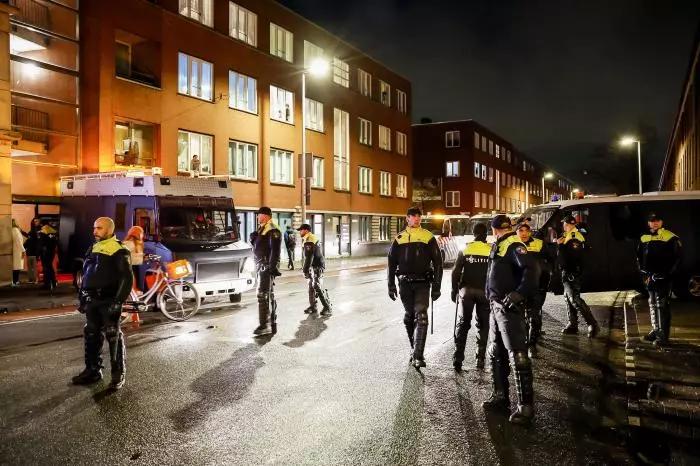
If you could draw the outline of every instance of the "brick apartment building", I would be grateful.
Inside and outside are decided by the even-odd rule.
[[[13,52],[13,129],[23,134],[12,164],[13,213],[25,223],[39,210],[56,209],[58,177],[66,174],[160,167],[165,175],[190,175],[193,155],[199,156],[199,174],[231,177],[243,235],[255,228],[254,211],[263,204],[271,206],[280,225],[300,224],[301,191],[298,158],[302,150],[302,75],[314,60],[323,59],[330,67],[325,77],[306,76],[306,152],[312,154],[311,200],[306,219],[322,237],[327,256],[383,252],[401,225],[411,198],[410,82],[360,51],[273,0],[112,0],[11,0],[20,10],[10,17],[21,51]]]
[[[573,183],[550,169],[523,155],[509,142],[487,128],[472,120],[416,124],[412,126],[414,179],[413,200],[422,204],[425,210],[434,213],[473,215],[479,213],[503,212],[516,213],[522,212],[530,206],[542,203],[543,199],[548,200],[554,195],[568,199],[572,195]]]
[[[700,190],[700,48],[700,28],[698,28],[679,105],[668,146],[659,185],[660,190],[680,191],[695,190]]]

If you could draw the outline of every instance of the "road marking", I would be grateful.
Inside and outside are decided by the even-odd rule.
[[[64,317],[79,314],[79,312],[74,310],[69,312],[42,316],[30,317],[8,321],[6,322],[0,322],[0,326],[22,323],[33,321],[53,318],[60,317]]]

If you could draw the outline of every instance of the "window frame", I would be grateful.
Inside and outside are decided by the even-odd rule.
[[[371,167],[359,166],[358,169],[358,192],[362,194],[372,194],[372,177],[373,171]]]
[[[332,79],[334,83],[346,88],[349,88],[350,82],[350,69],[349,64],[345,61],[339,58],[334,56],[332,62]]]
[[[214,64],[203,59],[178,51],[178,94],[213,103],[215,94],[214,89]],[[210,70],[209,91],[212,95],[208,98],[202,96],[205,87],[203,84],[204,69],[207,64]],[[186,74],[185,91],[183,92],[182,72],[181,68],[183,57],[186,61]],[[198,86],[193,86],[193,63],[197,63],[197,70],[198,74],[197,79]],[[200,95],[192,93],[192,89],[199,89]]]
[[[450,208],[461,207],[461,191],[445,191],[445,207]],[[456,203],[454,202],[456,197]]]
[[[202,10],[197,14],[205,18],[198,18],[193,15],[192,6],[195,0],[179,0],[178,5],[178,13],[183,16],[199,23],[205,26],[212,28],[214,24],[214,0],[196,0],[202,3]],[[208,21],[204,20],[208,17]],[[185,14],[184,10],[188,11]]]
[[[357,68],[358,74],[358,90],[360,94],[371,99],[372,95],[372,75],[368,72],[360,68]]]
[[[237,40],[257,48],[258,22],[257,23],[258,16],[257,14],[243,7],[232,1],[229,1],[229,21],[228,26],[229,32],[229,36]],[[240,27],[241,12],[246,20],[244,25],[245,31],[241,36]],[[253,30],[251,35],[250,26],[250,21],[252,17]]]
[[[179,145],[181,133],[188,135],[187,145],[188,151],[187,155],[188,159],[186,162],[187,170],[180,170],[180,151],[178,146],[178,155],[177,159],[178,165],[177,173],[192,173],[191,166],[191,159],[193,154],[189,153],[191,147],[191,143],[190,139],[193,134],[200,138],[198,154],[195,154],[200,157],[200,169],[199,174],[203,174],[214,175],[214,135],[192,131],[184,129],[178,129],[178,145]],[[209,164],[208,162],[209,170],[205,171],[201,169],[202,166],[208,166],[204,163],[204,159],[202,150],[204,138],[209,138],[210,142]]]
[[[277,86],[271,84],[270,86],[269,107],[270,105],[270,119],[276,121],[283,123],[294,125],[294,103],[295,97],[293,92]],[[277,91],[284,91],[284,102],[286,106],[290,102],[291,102],[290,113],[289,111],[290,118],[290,122],[282,118],[278,118],[274,116],[275,111],[280,110],[277,108],[278,98],[279,96],[277,92],[273,93],[273,89]],[[275,95],[274,101],[272,96]],[[286,115],[286,107],[285,108],[285,117]],[[291,99],[288,97],[291,96]]]
[[[294,62],[293,50],[294,48],[294,33],[275,23],[270,22],[270,44],[269,42],[270,50],[270,55],[277,57],[290,63]],[[284,39],[284,49],[278,47],[278,41],[280,33]],[[274,41],[273,38],[273,33],[274,35]]]
[[[259,149],[257,144],[231,139],[229,139],[228,151],[229,149],[228,160],[229,164],[228,171],[229,176],[236,179],[252,181],[258,181]],[[255,149],[254,151],[253,176],[242,175],[234,173],[234,162],[237,154],[236,150],[238,146],[243,146],[246,158],[249,154],[247,149],[251,147]]]
[[[407,150],[407,135],[404,133],[397,130],[396,133],[396,139],[397,153],[404,156],[408,155]]]
[[[461,147],[461,134],[460,130],[452,130],[448,131],[445,131],[445,148],[457,148]],[[454,138],[456,134],[456,139]]]
[[[257,115],[258,113],[258,100],[257,79],[238,72],[233,70],[229,70],[229,108]],[[239,87],[238,82],[233,83],[232,81],[233,77],[244,78],[246,94],[250,98],[250,84],[253,83],[254,89],[254,97],[253,101],[254,109],[252,109],[237,105],[238,99],[237,101]]]
[[[381,104],[391,108],[391,85],[385,81],[379,79],[379,100]]]
[[[454,160],[450,161],[446,161],[445,164],[446,169],[445,172],[445,177],[452,178],[457,178],[461,175],[460,171],[461,169],[459,160]],[[456,172],[454,169],[456,166]]]
[[[312,158],[312,167],[311,188],[318,189],[325,189],[325,161],[324,157],[314,155]],[[320,160],[320,171],[317,172],[317,164]],[[318,181],[320,178],[320,182]]]
[[[372,147],[372,121],[368,120],[361,117],[358,117],[360,128],[359,134],[358,135],[359,143],[368,146]],[[365,138],[362,138],[364,134]]]
[[[380,187],[379,192],[380,196],[387,197],[391,197],[391,173],[384,171],[380,171]]]
[[[339,108],[334,107],[334,137],[333,141],[334,149],[333,153],[334,157],[334,189],[346,192],[350,190],[350,178],[351,160],[350,147],[349,128],[350,120],[349,113]]]
[[[270,148],[270,168],[269,179],[270,184],[273,184],[289,186],[294,186],[294,152],[289,150],[274,148]],[[280,157],[284,156],[288,159],[289,177],[289,182],[276,178],[274,173],[275,165],[273,159],[275,156]]]
[[[396,197],[401,198],[407,198],[407,175],[397,174],[397,180],[396,184],[395,193]]]
[[[397,108],[399,112],[405,115],[407,114],[407,93],[397,88],[396,90],[397,92]]]
[[[306,129],[322,133],[324,132],[324,104],[321,102],[307,97],[305,103],[306,107],[305,116],[306,116],[305,127]],[[313,127],[311,124],[312,122],[316,123]],[[311,119],[313,116],[317,117],[313,120]]]
[[[391,151],[392,142],[391,137],[392,133],[391,128],[378,124],[378,140],[379,138],[378,147],[381,149],[387,151]]]

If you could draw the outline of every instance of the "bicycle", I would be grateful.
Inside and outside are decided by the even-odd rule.
[[[146,262],[151,264],[151,268],[146,272],[148,281],[150,275],[153,282],[147,291],[140,295],[133,288],[128,299],[123,305],[121,318],[123,323],[129,318],[131,314],[145,312],[157,307],[166,318],[175,321],[185,321],[196,314],[200,306],[200,299],[197,290],[191,282],[183,279],[192,274],[191,264],[186,260],[170,262],[164,268],[161,262],[161,256],[150,254],[144,258]]]

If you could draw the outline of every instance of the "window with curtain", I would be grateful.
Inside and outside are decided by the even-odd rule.
[[[341,190],[349,190],[349,173],[350,163],[349,140],[349,114],[341,109],[334,108],[334,188]]]
[[[242,7],[233,2],[229,2],[229,32],[230,36],[253,46],[257,46],[257,15],[249,10]]]
[[[257,145],[231,140],[229,143],[229,175],[240,179],[257,180],[257,175],[258,148]]]
[[[213,0],[179,0],[179,11],[181,15],[188,17],[205,25],[211,27],[213,26]]]
[[[289,62],[293,62],[293,33],[273,23],[270,23],[270,54],[283,59]]]
[[[293,179],[292,152],[278,149],[271,149],[270,154],[270,180],[273,183],[288,184],[293,184]]]
[[[257,113],[257,81],[253,78],[233,71],[229,71],[229,107],[252,113]]]
[[[213,65],[203,60],[182,53],[178,53],[178,92],[182,94],[206,100],[211,101],[213,97]]]
[[[201,174],[213,174],[213,136],[183,130],[178,131],[178,172]]]
[[[294,94],[291,92],[275,86],[270,86],[270,118],[279,121],[291,124],[294,122]]]

